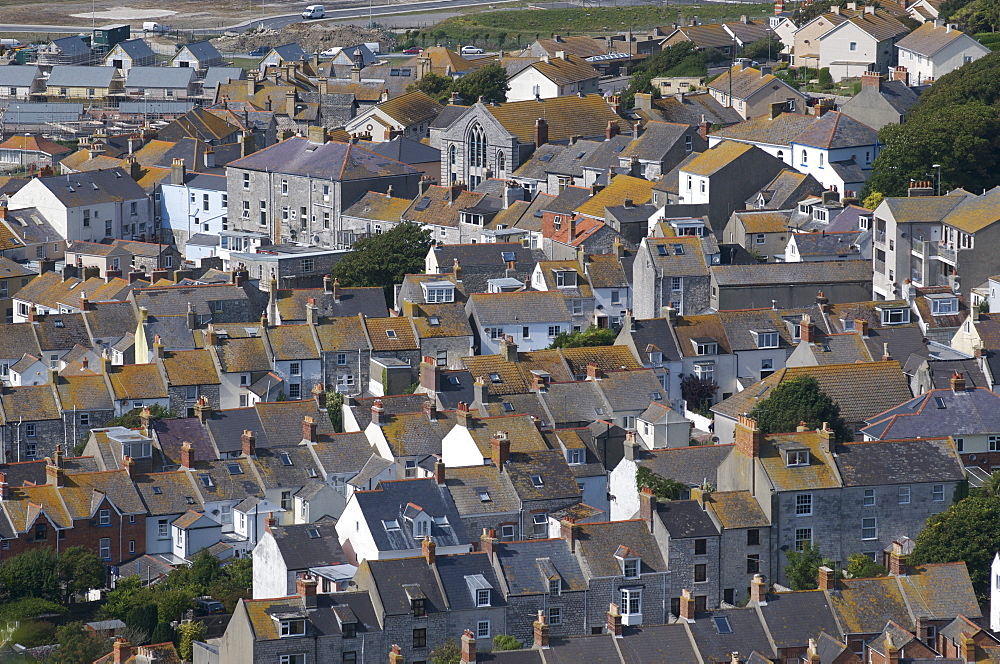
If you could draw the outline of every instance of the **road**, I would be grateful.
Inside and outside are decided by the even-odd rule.
[[[327,10],[325,18],[319,21],[311,21],[318,23],[360,19],[366,19],[370,16],[376,17],[445,9],[449,10],[473,6],[500,4],[517,0],[427,0],[423,1],[391,5],[355,7],[335,10]],[[276,30],[293,23],[304,21],[299,14],[290,14],[254,19],[216,29],[197,29],[193,31],[202,34],[220,34],[228,31],[241,33],[250,27],[262,26]],[[93,28],[89,25],[61,26],[0,24],[0,32],[89,33]]]

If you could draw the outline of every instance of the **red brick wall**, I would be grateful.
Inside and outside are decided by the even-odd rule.
[[[102,561],[108,565],[118,565],[145,553],[145,515],[134,515],[135,523],[130,523],[128,516],[119,517],[117,513],[112,511],[111,526],[91,526],[91,519],[76,520],[72,528],[65,531],[65,537],[59,539],[55,527],[42,516],[35,523],[44,522],[48,524],[47,540],[40,542],[32,542],[35,530],[33,526],[29,533],[9,542],[9,548],[0,552],[0,560],[39,547],[57,548],[61,550],[74,546],[82,546],[100,556],[100,538],[111,538],[111,559]],[[135,553],[129,553],[129,541],[135,541]],[[101,508],[107,508],[106,502]],[[94,523],[98,521],[95,515]]]

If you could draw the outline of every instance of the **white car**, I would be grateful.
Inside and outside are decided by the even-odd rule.
[[[463,46],[461,50],[461,54],[484,54],[484,49],[470,45],[466,45],[468,46]]]
[[[320,56],[325,57],[333,57],[337,55],[342,51],[342,47],[333,47],[320,52]]]

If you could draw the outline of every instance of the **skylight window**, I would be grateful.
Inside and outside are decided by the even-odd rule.
[[[655,401],[663,400],[662,399],[662,395],[660,392],[656,391],[651,393],[651,399]]]
[[[204,486],[208,488],[214,487],[215,485],[213,478],[207,474],[200,474],[199,477]]]
[[[547,162],[551,160],[553,155],[551,154],[545,154],[540,157],[540,161]]]
[[[539,474],[532,474],[531,479],[533,486],[537,488],[544,486],[543,477]]]
[[[514,412],[515,410],[514,405],[509,402],[503,402],[502,405],[504,411],[507,412]]]
[[[194,498],[190,496],[186,496],[185,499],[187,504],[191,505],[195,504]]]
[[[491,497],[487,489],[480,489],[476,491],[478,497],[481,502],[491,502]]]
[[[434,326],[440,326],[441,321],[439,317],[437,316],[429,316],[428,321],[429,325]]]
[[[241,467],[238,463],[227,463],[227,468],[231,476],[232,475],[240,475],[244,473]]]
[[[516,261],[515,253],[512,251],[502,251],[502,261],[507,262]]]
[[[154,486],[152,489],[154,495],[162,495],[162,488],[158,486]]]
[[[665,245],[656,245],[657,250],[659,255],[662,256],[666,256],[668,255],[667,248]]]
[[[385,331],[388,338],[392,339],[396,339],[397,337],[395,330],[390,329]]]
[[[449,383],[454,386],[459,386],[460,384],[460,380],[459,376],[453,375],[452,375],[448,377]]]
[[[713,618],[718,634],[730,634],[734,632],[727,616],[715,616]]]
[[[383,525],[386,531],[399,531],[400,527],[398,521],[394,519],[390,520],[383,520]]]
[[[671,245],[674,255],[684,255],[684,246],[681,244],[673,244]]]
[[[283,466],[292,466],[293,464],[292,460],[287,452],[280,452],[279,457]]]
[[[946,408],[946,404],[943,398],[941,397],[936,397],[934,398],[937,408],[940,409],[944,409]]]
[[[499,374],[495,372],[490,372],[489,377],[492,383],[497,384],[498,384],[502,382],[501,378]]]
[[[306,530],[308,534],[311,539],[316,539],[320,538],[320,532],[318,528],[310,528]]]
[[[54,326],[57,328],[64,328],[65,326],[65,322],[61,319],[55,319],[54,322]]]
[[[422,211],[426,209],[430,205],[431,199],[425,196],[417,203],[416,207],[416,211]]]

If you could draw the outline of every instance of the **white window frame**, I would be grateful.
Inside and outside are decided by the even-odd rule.
[[[875,540],[878,538],[877,521],[877,517],[872,516],[872,517],[862,517],[861,536],[861,540]]]
[[[945,489],[944,484],[936,484],[932,486],[932,502],[943,502],[945,499]]]
[[[796,516],[813,516],[813,493],[800,493],[795,495],[795,512]]]
[[[898,504],[910,504],[911,500],[911,490],[909,486],[900,486],[898,489]]]
[[[491,625],[489,620],[481,620],[477,622],[477,626],[476,635],[478,639],[489,638],[491,637]]]
[[[642,588],[620,588],[620,594],[621,603],[620,606],[621,612],[623,616],[642,616]]]
[[[875,488],[870,489],[864,489],[863,494],[863,506],[876,506],[876,499]]]

